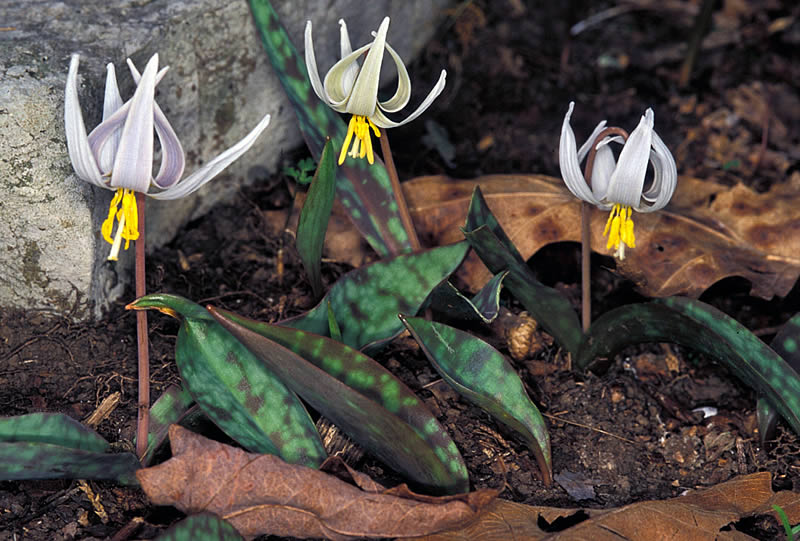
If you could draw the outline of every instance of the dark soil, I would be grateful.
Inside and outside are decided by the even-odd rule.
[[[800,41],[798,22],[776,31],[776,20],[799,16],[793,1],[727,2],[716,11],[712,32],[723,44],[701,52],[687,88],[677,87],[683,48],[691,32],[696,3],[634,2],[639,8],[592,26],[567,42],[568,26],[609,5],[584,2],[481,1],[459,3],[420,59],[410,67],[416,97],[425,94],[443,66],[448,70],[448,88],[423,119],[390,133],[401,178],[440,173],[465,179],[488,173],[540,173],[558,175],[557,148],[561,124],[570,99],[577,102],[572,124],[580,141],[604,117],[613,125],[633,127],[647,106],[656,111],[656,129],[674,153],[680,173],[730,184],[741,181],[763,191],[800,170],[800,112],[797,101],[800,66],[792,54]],[[571,372],[566,355],[543,334],[533,335],[540,343],[527,357],[513,360],[532,398],[549,420],[556,483],[548,489],[537,480],[535,459],[518,438],[442,385],[412,339],[400,338],[376,358],[417,391],[452,434],[467,463],[474,488],[505,486],[502,497],[525,503],[566,507],[612,507],[649,499],[663,499],[759,470],[773,472],[775,489],[800,488],[799,439],[781,422],[775,439],[762,448],[755,430],[755,393],[718,364],[675,346],[655,344],[626,351],[602,374]],[[157,251],[148,259],[148,291],[174,293],[271,322],[311,308],[310,290],[289,237],[281,234],[280,215],[293,204],[287,180],[280,172],[241,192],[232,204],[216,208],[204,218],[188,225],[171,245]],[[131,449],[136,417],[136,356],[135,317],[122,308],[134,296],[132,290],[101,323],[79,324],[45,313],[0,313],[0,415],[16,415],[38,411],[63,412],[82,421],[111,393],[121,392],[121,403],[96,429],[120,449]],[[75,481],[0,482],[0,539],[58,540],[112,537],[137,517],[144,518],[131,537],[151,539],[182,515],[175,510],[150,506],[141,491],[103,482],[89,483],[108,515],[103,520]],[[778,325],[800,309],[797,289],[785,299],[765,301],[748,297],[748,284],[734,278],[715,285],[702,296],[769,340]],[[177,322],[156,313],[150,316],[152,397],[180,381],[173,359]],[[566,243],[546,247],[530,261],[544,282],[563,289],[578,304],[577,266],[566,273],[547,264],[554,260],[577,262],[578,246]],[[608,271],[612,259],[597,258],[595,304],[599,311],[639,299],[629,284]],[[402,480],[369,456],[354,465],[388,484]],[[745,531],[764,540],[780,534],[775,521],[748,523]],[[753,115],[752,89],[764,89],[771,114]],[[331,284],[350,267],[335,262],[324,265],[325,282]],[[505,337],[498,324],[481,332],[506,352]],[[510,297],[504,297],[506,323],[515,321],[521,309]],[[717,415],[703,419],[702,405],[717,408]],[[287,159],[287,166],[306,155],[301,151]]]

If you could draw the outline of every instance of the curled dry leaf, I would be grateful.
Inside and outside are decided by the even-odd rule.
[[[742,185],[730,187],[682,176],[672,202],[662,211],[636,214],[636,246],[616,270],[633,281],[644,295],[655,297],[678,295],[696,297],[717,281],[730,276],[742,276],[751,282],[753,295],[769,299],[774,295],[785,296],[800,275],[800,224],[796,210],[800,205],[800,189],[791,182],[775,185],[767,193],[757,193]],[[420,177],[402,185],[420,238],[429,246],[451,243],[463,239],[461,231],[474,187],[480,185],[489,206],[523,257],[527,259],[544,246],[554,242],[580,240],[580,204],[567,190],[560,179],[538,175],[493,175],[470,180],[457,180],[442,176]],[[458,273],[475,291],[491,276],[473,253]],[[592,248],[605,255],[605,239],[601,236],[608,214],[593,208],[591,216]]]
[[[337,540],[347,540],[365,537],[411,537],[431,534],[456,527],[477,516],[483,508],[496,498],[498,492],[487,489],[455,496],[435,497],[414,494],[404,486],[378,492],[370,491],[380,488],[354,473],[349,474],[363,490],[323,471],[287,464],[275,456],[254,454],[204,438],[174,424],[169,433],[173,458],[157,466],[137,471],[137,477],[148,497],[155,505],[172,505],[188,514],[206,511],[217,515],[229,522],[247,539],[266,534],[302,538],[313,537]]]
[[[473,539],[496,541],[511,539],[530,541],[546,540],[637,541],[648,541],[656,539],[670,539],[676,541],[688,541],[728,539],[748,540],[753,538],[735,530],[725,528],[743,518],[774,513],[771,506],[775,503],[783,505],[792,524],[798,521],[800,495],[790,491],[773,493],[771,487],[771,473],[759,472],[668,500],[640,502],[619,508],[606,510],[590,509],[565,509],[524,505],[499,499],[491,503],[479,519],[463,528],[422,537],[419,541],[465,541]],[[552,524],[559,518],[576,517],[580,514],[587,519],[573,526],[552,534],[539,528],[541,524]]]

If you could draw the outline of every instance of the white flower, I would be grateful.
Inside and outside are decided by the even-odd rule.
[[[154,100],[155,87],[169,68],[158,69],[158,54],[152,56],[141,75],[131,61],[127,61],[137,87],[132,98],[124,104],[119,93],[113,64],[108,63],[102,122],[87,136],[77,93],[77,74],[80,55],[74,54],[71,58],[65,93],[65,127],[69,156],[76,174],[83,180],[100,187],[117,191],[109,209],[109,214],[102,227],[103,236],[112,246],[109,260],[116,260],[122,239],[126,241],[125,247],[139,236],[135,192],[146,194],[157,199],[171,200],[189,195],[212,179],[249,149],[269,123],[270,115],[265,115],[255,128],[239,142],[181,181],[185,165],[184,152],[176,134],[158,105]],[[154,130],[161,146],[161,161],[156,178],[152,177]],[[111,235],[115,219],[118,223],[116,236]],[[149,193],[151,186],[155,186],[159,191]]]
[[[390,18],[385,17],[376,33],[374,41],[356,50],[352,51],[346,24],[340,19],[340,47],[341,59],[327,72],[323,84],[318,72],[312,40],[312,23],[308,20],[305,30],[305,59],[312,87],[319,98],[337,112],[352,114],[346,138],[340,153],[338,164],[343,164],[350,142],[355,134],[350,157],[362,159],[365,155],[371,165],[374,160],[370,132],[371,128],[377,137],[381,137],[379,128],[394,128],[412,121],[428,108],[445,87],[446,71],[442,70],[439,80],[420,106],[403,121],[394,122],[383,113],[396,113],[406,106],[410,98],[411,84],[407,70],[402,60],[396,52],[386,41]],[[395,62],[398,75],[397,90],[391,98],[380,103],[377,98],[381,68],[385,50]],[[366,57],[362,66],[358,65],[358,58],[366,52]]]
[[[577,150],[575,137],[569,122],[575,103],[570,101],[569,109],[563,121],[559,149],[559,163],[562,176],[569,190],[577,197],[604,210],[612,210],[603,235],[609,234],[607,248],[615,247],[618,259],[624,259],[626,245],[635,248],[632,215],[632,210],[639,212],[652,212],[663,208],[671,198],[677,186],[677,171],[675,162],[669,150],[653,129],[654,115],[652,109],[647,109],[639,124],[625,142],[616,162],[609,143],[623,143],[622,136],[607,136],[606,121],[601,121],[583,145]],[[596,151],[591,172],[591,189],[581,171],[580,164],[589,153],[593,144]],[[652,164],[654,173],[651,184],[645,192],[644,186],[648,163]]]

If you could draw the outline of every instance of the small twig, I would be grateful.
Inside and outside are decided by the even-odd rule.
[[[542,415],[548,418],[561,422],[583,428],[600,433],[605,435],[610,436],[625,442],[633,444],[637,444],[637,442],[601,429],[597,428],[577,422],[568,420],[560,417],[542,412]]]
[[[83,422],[89,426],[95,428],[104,420],[110,416],[110,415],[119,404],[121,397],[121,393],[117,391],[106,397],[90,416]]]
[[[144,519],[141,517],[134,517],[121,529],[109,540],[112,541],[125,541],[135,533],[144,523]]]
[[[142,457],[146,453],[149,427],[150,388],[147,310],[136,310],[137,326],[138,366],[138,404],[136,450],[137,456]],[[145,270],[145,197],[144,193],[136,192],[137,202],[139,237],[135,242],[136,253],[135,266],[135,285],[136,297],[140,298],[146,294]]]
[[[388,130],[383,129],[379,138],[382,150],[383,158],[395,197],[397,204],[401,222],[408,235],[410,244],[413,251],[421,250],[421,245],[412,221],[402,190],[390,147],[387,134]]]

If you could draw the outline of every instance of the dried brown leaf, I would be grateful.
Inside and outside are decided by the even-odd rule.
[[[549,540],[628,541],[649,541],[655,539],[696,541],[721,539],[736,540],[754,539],[740,532],[719,530],[742,518],[772,512],[770,505],[779,500],[789,505],[800,497],[797,493],[787,492],[773,493],[771,487],[771,474],[767,471],[737,478],[719,485],[665,501],[642,502],[611,510],[592,510],[566,509],[530,506],[499,500],[492,502],[478,519],[464,528],[423,537],[418,541],[465,541],[469,539],[480,539],[488,541],[512,539],[530,541]],[[589,518],[572,527],[550,535],[538,528],[539,520],[552,524],[556,519],[569,517],[579,512],[586,514]]]
[[[791,182],[776,185],[767,193],[757,193],[742,185],[730,187],[683,176],[671,203],[662,211],[635,215],[637,248],[628,251],[626,259],[617,266],[617,271],[634,282],[644,295],[655,297],[677,295],[698,296],[714,283],[728,276],[740,276],[750,280],[753,295],[769,299],[774,295],[786,296],[800,274],[800,189]],[[470,180],[457,180],[442,176],[420,177],[402,185],[420,237],[429,245],[447,244],[464,238],[460,232],[474,187],[480,185],[489,206],[525,259],[547,244],[563,241],[578,241],[580,236],[580,203],[567,191],[561,179],[538,175],[493,175]],[[472,254],[458,272],[472,289],[480,287],[488,278],[488,271]],[[608,255],[602,233],[608,214],[594,208],[591,219],[592,249]]]
[[[207,439],[173,424],[169,432],[173,458],[157,466],[137,471],[137,478],[153,504],[174,506],[188,514],[206,511],[216,514],[231,523],[244,537],[251,538],[265,534],[303,538],[314,537],[336,540],[347,540],[365,537],[407,537],[425,535],[451,528],[473,518],[497,496],[496,491],[486,489],[466,494],[444,497],[433,497],[414,494],[404,486],[380,492],[368,492],[327,473],[306,467],[287,464],[275,456],[254,454]],[[370,484],[361,479],[362,486]]]

